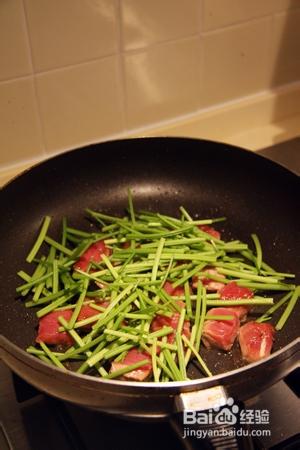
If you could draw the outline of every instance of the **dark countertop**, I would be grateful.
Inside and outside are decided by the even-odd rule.
[[[300,137],[298,137],[293,139],[261,150],[257,152],[257,153],[267,157],[272,160],[278,163],[299,175],[300,173]]]

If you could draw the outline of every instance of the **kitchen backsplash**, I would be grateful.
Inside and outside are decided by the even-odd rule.
[[[0,0],[0,170],[28,160],[34,161],[64,150],[92,142],[125,135],[135,130],[201,111],[257,93],[264,92],[300,80],[300,0],[57,0]]]

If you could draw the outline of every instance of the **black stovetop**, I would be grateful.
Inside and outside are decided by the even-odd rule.
[[[41,393],[14,374],[0,362],[0,425],[0,450],[134,450],[138,449],[149,450],[160,449],[160,443],[168,441],[168,448],[176,450],[182,450],[183,448],[168,422],[140,422],[128,421],[121,418],[85,409],[50,397]]]
[[[149,450],[169,449],[174,450],[190,449],[187,444],[178,438],[168,421],[148,422],[135,422],[89,410],[54,399],[37,391],[18,377],[14,375],[0,361],[0,450]],[[246,407],[256,409],[268,409],[270,413],[270,422],[271,436],[256,438],[251,442],[247,448],[258,449],[300,449],[300,428],[299,399],[295,391],[295,387],[297,383],[298,372],[286,380],[282,380],[255,398],[248,401]],[[300,174],[300,137],[291,141],[262,150],[260,153],[278,162],[296,173]],[[202,448],[200,440],[197,448]],[[290,389],[289,385],[294,386],[294,391]]]
[[[191,449],[186,442],[179,438],[167,420],[154,422],[134,421],[90,410],[55,399],[40,392],[12,373],[4,364],[0,361],[0,450],[142,450],[160,450],[165,449],[178,450]],[[299,376],[299,372],[294,374],[294,380],[282,380],[258,396],[246,402],[245,407],[251,409],[269,409],[271,436],[267,437],[257,437],[244,448],[255,450],[268,449],[300,449],[300,433],[299,398],[295,392],[289,388],[287,382],[291,381],[295,390]],[[192,448],[202,448],[201,441],[197,441]]]

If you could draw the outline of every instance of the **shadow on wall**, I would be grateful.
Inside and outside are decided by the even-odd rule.
[[[283,13],[276,14],[273,18],[273,40],[271,48],[271,57],[273,61],[274,72],[271,79],[271,87],[275,89],[281,86],[296,82],[300,80],[300,4],[299,0],[290,0],[289,9]],[[274,138],[274,143],[290,140],[291,136],[300,135],[300,94],[298,90],[298,93],[292,92],[288,95],[282,96],[279,95],[273,108],[272,119],[273,123],[280,122],[280,128],[277,135]],[[295,119],[285,120],[289,116],[295,115]]]

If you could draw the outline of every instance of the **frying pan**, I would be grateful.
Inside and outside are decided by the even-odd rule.
[[[127,203],[127,188],[132,188],[136,210],[144,209],[176,215],[181,204],[192,214],[204,217],[227,216],[227,222],[219,227],[225,240],[238,238],[248,243],[251,232],[259,235],[264,251],[264,259],[280,271],[296,273],[299,269],[299,197],[299,179],[282,167],[254,153],[224,144],[185,138],[142,138],[107,142],[71,151],[45,161],[19,176],[1,190],[0,211],[1,278],[0,287],[0,356],[10,368],[37,388],[61,399],[109,412],[148,417],[160,417],[188,408],[200,409],[225,404],[227,394],[244,401],[286,375],[299,365],[299,303],[282,332],[277,333],[274,353],[263,361],[245,366],[237,346],[228,354],[212,350],[203,353],[208,365],[216,376],[203,379],[197,364],[191,364],[189,371],[190,381],[159,384],[142,382],[108,381],[64,371],[46,364],[26,353],[24,349],[34,342],[37,322],[34,312],[25,308],[14,293],[19,282],[15,272],[24,267],[25,258],[35,239],[37,231],[45,214],[53,216],[52,235],[58,234],[62,216],[67,217],[72,226],[83,228],[89,226],[84,216],[85,208],[99,209],[109,214],[123,214]]]

